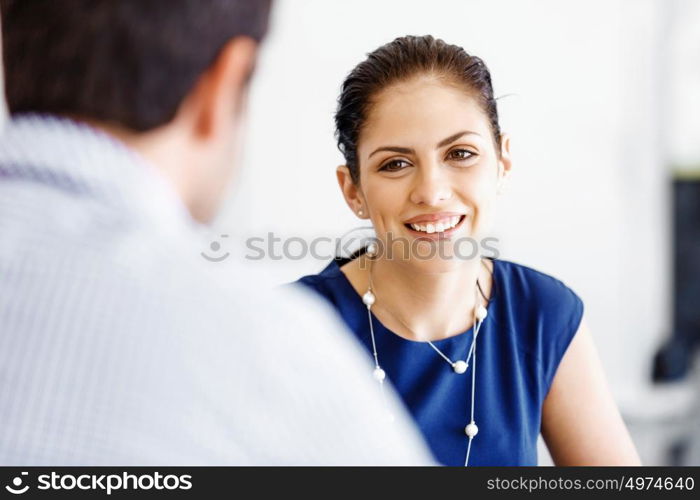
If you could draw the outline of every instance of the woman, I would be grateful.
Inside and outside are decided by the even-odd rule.
[[[536,439],[541,431],[556,465],[638,465],[639,457],[610,394],[583,315],[583,304],[577,295],[557,279],[516,263],[474,256],[467,242],[481,241],[488,233],[493,205],[511,170],[509,138],[500,132],[490,75],[483,62],[460,48],[432,38],[406,36],[378,48],[350,73],[343,85],[336,117],[338,143],[347,163],[337,168],[337,178],[348,206],[362,219],[370,219],[378,239],[353,258],[331,262],[319,275],[307,276],[298,281],[328,299],[374,358],[374,375],[380,386],[387,380],[393,384],[440,462],[449,465],[537,465]]]

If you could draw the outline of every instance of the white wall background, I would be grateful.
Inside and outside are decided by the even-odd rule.
[[[333,115],[340,84],[352,67],[378,46],[404,34],[432,34],[484,58],[492,73],[496,95],[510,95],[499,102],[503,129],[511,134],[515,164],[509,193],[504,199],[497,226],[502,258],[524,263],[560,278],[580,294],[614,392],[626,413],[635,412],[648,386],[651,356],[661,338],[669,332],[669,246],[668,179],[660,121],[664,103],[659,65],[663,63],[666,8],[661,0],[529,1],[434,0],[430,2],[399,0],[277,0],[270,38],[266,41],[252,95],[249,132],[243,171],[211,238],[222,232],[240,237],[263,236],[271,230],[280,238],[325,236],[336,237],[361,224],[344,205],[333,172],[342,159],[333,138]],[[250,262],[278,283],[320,270],[327,262],[311,259]],[[233,238],[226,243],[244,249],[239,239]]]

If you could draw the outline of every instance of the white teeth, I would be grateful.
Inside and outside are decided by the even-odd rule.
[[[452,228],[456,226],[459,222],[461,217],[459,216],[454,216],[447,219],[442,220],[436,223],[427,223],[426,225],[416,224],[410,224],[411,228],[417,231],[426,232],[430,234],[437,232],[442,232]]]

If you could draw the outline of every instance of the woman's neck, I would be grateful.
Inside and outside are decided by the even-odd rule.
[[[465,331],[473,325],[473,314],[478,292],[476,286],[477,277],[486,296],[490,297],[491,275],[478,258],[462,262],[442,272],[429,272],[410,262],[384,259],[379,258],[372,263],[372,283],[376,301],[372,311],[385,326],[399,335],[417,341],[437,340],[456,335]],[[365,292],[369,284],[369,260],[365,255],[343,267],[346,274],[360,295]],[[486,305],[482,296],[478,294],[479,303]]]

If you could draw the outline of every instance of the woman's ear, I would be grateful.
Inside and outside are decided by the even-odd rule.
[[[498,173],[499,177],[497,187],[497,194],[503,194],[506,190],[512,169],[512,161],[510,149],[510,138],[508,134],[502,132],[501,136],[500,147],[500,153]]]
[[[339,185],[347,204],[350,208],[359,218],[364,219],[369,218],[368,212],[364,198],[360,190],[353,180],[347,165],[339,165],[336,170],[336,175]]]

